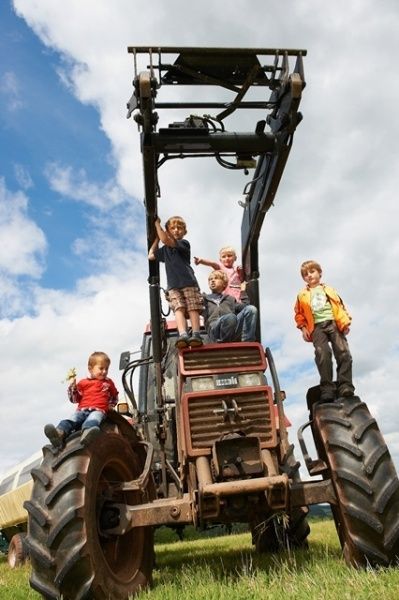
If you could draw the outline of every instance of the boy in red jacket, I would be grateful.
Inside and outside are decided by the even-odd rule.
[[[302,332],[303,339],[307,342],[313,342],[315,350],[315,360],[320,376],[321,401],[326,402],[334,401],[337,391],[339,396],[353,396],[354,388],[352,381],[352,359],[346,336],[349,332],[351,318],[343,302],[335,289],[321,282],[322,270],[320,264],[312,260],[307,260],[301,266],[301,274],[307,286],[299,292],[295,305],[295,319],[297,326]],[[333,381],[333,374],[332,351],[337,364],[337,386]]]
[[[68,395],[70,402],[79,404],[77,408],[69,418],[61,421],[56,427],[51,424],[47,424],[44,429],[44,433],[53,445],[58,448],[62,447],[64,440],[71,432],[82,429],[81,444],[85,446],[89,445],[100,432],[100,424],[105,419],[106,415],[118,402],[118,392],[112,380],[107,377],[111,359],[103,352],[94,352],[89,356],[88,363],[89,377],[78,382],[74,378],[68,389]]]

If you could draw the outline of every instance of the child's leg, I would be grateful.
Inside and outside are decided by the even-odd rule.
[[[188,312],[192,327],[192,331],[195,332],[199,332],[200,330],[200,316],[198,310],[190,310]]]
[[[336,391],[333,381],[333,376],[332,353],[329,344],[329,335],[328,330],[330,321],[326,321],[315,326],[312,337],[315,350],[315,360],[320,376],[320,380],[321,400],[334,400]]]
[[[88,413],[87,417],[82,425],[82,433],[80,441],[83,446],[87,446],[101,433],[100,426],[101,422],[105,419],[106,414],[99,410],[93,410]]]
[[[200,316],[198,310],[189,310],[188,312],[191,323],[192,329],[192,333],[189,339],[189,346],[193,347],[203,346],[203,341],[200,332]]]
[[[175,318],[178,331],[180,335],[183,333],[187,332],[187,321],[185,316],[185,312],[184,308],[180,308],[175,310]]]
[[[247,305],[237,316],[237,325],[236,336],[240,337],[241,341],[256,341],[257,310],[255,306],[251,305]]]
[[[179,335],[181,335],[187,332],[186,308],[186,304],[184,296],[182,290],[173,288],[168,291],[169,299],[169,304],[174,314]]]
[[[102,422],[105,418],[106,415],[105,415],[103,411],[99,410],[93,410],[88,413],[88,414],[82,425],[82,430],[84,430],[88,429],[92,427],[99,427]]]
[[[330,337],[332,347],[337,366],[337,378],[338,394],[341,395],[348,396],[353,395],[354,389],[352,378],[352,358],[345,335],[338,331],[335,322],[334,324],[334,330]]]
[[[76,410],[70,417],[59,422],[56,427],[52,424],[46,424],[43,431],[54,447],[61,448],[65,439],[70,433],[79,428],[86,417],[85,411]]]
[[[235,334],[237,327],[237,319],[236,315],[232,314],[224,314],[211,324],[209,332],[209,337],[212,342],[230,342],[235,340]]]
[[[196,287],[188,287],[183,289],[187,313],[190,319],[192,328],[192,333],[189,344],[193,347],[202,345],[203,343],[200,333],[200,315],[203,309],[203,298],[198,288]]]

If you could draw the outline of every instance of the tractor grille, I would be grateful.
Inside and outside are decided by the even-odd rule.
[[[194,454],[203,454],[202,450],[211,448],[214,442],[227,434],[235,432],[241,432],[247,436],[258,437],[262,447],[271,447],[277,445],[275,420],[271,402],[269,398],[270,388],[246,388],[217,394],[213,391],[197,395],[188,394],[183,402],[183,412],[187,427],[188,452]],[[224,412],[222,400],[229,411]],[[234,400],[237,409],[234,410]]]
[[[188,375],[202,371],[208,373],[211,371],[215,372],[244,371],[250,368],[254,370],[265,370],[266,366],[265,356],[262,346],[256,343],[236,343],[223,347],[223,345],[207,345],[195,350],[193,349],[182,353],[182,361],[181,370],[183,374]]]

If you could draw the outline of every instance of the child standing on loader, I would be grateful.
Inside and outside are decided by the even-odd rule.
[[[351,318],[342,300],[335,289],[325,284],[321,283],[322,271],[320,264],[312,260],[307,260],[301,266],[301,274],[307,286],[299,292],[294,308],[297,327],[301,330],[303,338],[306,342],[313,342],[315,350],[315,360],[320,376],[320,382],[321,402],[333,402],[336,396],[353,397],[354,389],[352,381],[352,359],[346,336],[349,332]],[[331,345],[337,365],[337,379],[336,386],[333,380],[333,371]]]
[[[45,435],[55,447],[60,448],[68,435],[74,431],[82,429],[81,441],[82,445],[87,446],[95,439],[100,432],[100,424],[105,419],[106,415],[118,402],[118,392],[112,380],[107,377],[111,359],[103,352],[94,352],[89,356],[88,365],[89,377],[81,380],[76,384],[77,379],[73,378],[68,388],[68,396],[70,401],[79,405],[71,416],[59,422],[56,427],[52,424],[47,424],[44,429]]]
[[[221,248],[219,254],[219,262],[197,257],[194,257],[194,261],[196,265],[203,265],[211,267],[214,270],[220,270],[226,273],[228,280],[227,286],[223,293],[233,296],[240,303],[241,291],[245,289],[245,282],[243,282],[243,273],[242,268],[234,264],[237,259],[236,251],[230,246],[226,246]]]
[[[178,348],[202,346],[203,342],[200,333],[200,314],[203,308],[203,301],[195,275],[190,263],[190,243],[183,237],[187,234],[186,222],[179,216],[173,216],[167,220],[164,231],[160,223],[160,219],[156,217],[155,224],[157,235],[149,251],[148,260],[158,260],[165,263],[168,291],[168,299],[175,316],[179,336],[176,342]],[[192,333],[188,334],[187,318],[191,319]],[[159,240],[164,244],[158,249]]]

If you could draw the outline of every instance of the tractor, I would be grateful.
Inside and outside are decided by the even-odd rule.
[[[158,261],[148,261],[150,322],[145,330],[139,358],[129,352],[121,353],[122,384],[126,393],[128,412],[112,411],[102,425],[101,435],[87,448],[80,443],[80,431],[72,434],[61,449],[44,446],[42,464],[31,472],[34,483],[31,497],[25,504],[28,514],[27,544],[32,566],[30,585],[46,599],[126,600],[150,584],[154,562],[154,528],[164,526],[179,528],[189,525],[202,529],[216,525],[247,524],[256,552],[275,552],[287,548],[308,548],[308,506],[329,503],[346,562],[356,567],[394,564],[399,552],[399,483],[390,454],[377,424],[359,397],[338,397],[334,403],[322,403],[318,385],[306,392],[310,420],[299,429],[299,443],[310,478],[304,482],[288,433],[289,422],[284,409],[285,392],[281,389],[271,349],[261,344],[260,324],[255,342],[210,343],[203,329],[203,347],[176,349],[177,325],[163,308]],[[133,93],[128,103],[128,116],[133,116],[140,132],[148,249],[152,242],[160,192],[158,169],[170,160],[211,156],[225,169],[255,171],[244,191],[241,258],[250,299],[260,312],[258,241],[265,215],[271,207],[302,116],[298,109],[305,86],[303,61],[306,49],[138,47],[128,47],[134,63]],[[235,112],[256,110],[264,115],[249,132],[227,132],[224,121]],[[160,110],[198,111],[166,126],[158,126]],[[183,86],[200,91],[187,101],[175,101],[170,97]],[[313,437],[316,456],[312,459],[306,446],[304,430]],[[203,95],[221,87],[224,92],[205,102]],[[148,59],[145,71],[137,68],[143,56]],[[169,85],[166,101],[157,97]],[[262,99],[253,99],[255,90]]]

